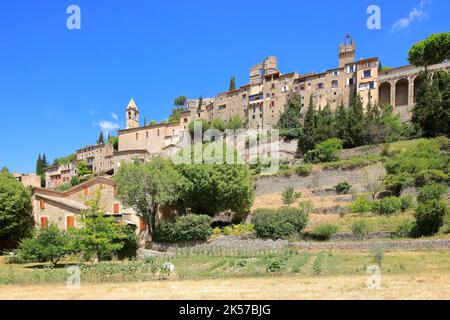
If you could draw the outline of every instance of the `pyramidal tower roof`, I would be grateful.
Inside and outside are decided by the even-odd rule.
[[[127,111],[129,109],[134,109],[138,110],[138,109],[134,101],[134,99],[131,99],[127,107]]]

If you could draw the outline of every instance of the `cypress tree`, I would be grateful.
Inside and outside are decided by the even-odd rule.
[[[104,144],[104,138],[103,133],[104,132],[100,131],[99,136],[97,142],[98,145],[103,144]]]
[[[38,158],[36,162],[36,175],[41,175],[43,172],[42,159],[40,154],[39,153]]]
[[[348,139],[349,139],[348,143],[348,147],[356,147],[362,145],[364,141],[364,128],[365,120],[363,106],[361,97],[357,94],[352,100],[348,112]]]
[[[316,144],[326,140],[335,136],[334,121],[334,117],[332,113],[329,105],[327,104],[324,108],[317,113],[316,134]]]
[[[235,90],[236,87],[235,82],[235,78],[233,75],[230,80],[229,87],[229,91]]]
[[[311,94],[308,108],[306,113],[304,122],[299,134],[298,149],[303,154],[310,150],[314,149],[316,142],[316,125],[317,117],[312,95]]]

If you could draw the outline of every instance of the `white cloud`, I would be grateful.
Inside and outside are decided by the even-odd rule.
[[[118,115],[115,113],[111,113],[111,117],[115,120],[117,121],[118,119]]]
[[[112,132],[117,130],[121,127],[118,124],[110,121],[103,120],[98,123],[99,127],[101,128],[105,135],[107,135]]]
[[[418,8],[416,7],[412,8],[408,14],[408,16],[400,19],[395,22],[391,28],[391,32],[394,32],[399,31],[408,27],[415,21],[417,20],[421,20],[428,17],[428,16],[424,11],[425,6],[431,4],[431,0],[425,0],[420,2]]]

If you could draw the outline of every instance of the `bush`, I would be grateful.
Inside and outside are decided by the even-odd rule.
[[[361,219],[359,220],[354,221],[351,227],[352,233],[360,240],[364,239],[368,235],[371,230],[370,225],[364,220]]]
[[[266,270],[268,273],[281,272],[285,270],[286,269],[288,260],[295,254],[295,252],[291,250],[282,250],[284,251],[267,254],[264,257],[264,261],[266,265]]]
[[[366,195],[361,195],[363,196],[358,196],[354,202],[350,205],[350,209],[351,209],[353,213],[366,213],[371,211],[372,209],[372,205],[373,201],[369,199]]]
[[[52,224],[47,228],[38,230],[36,234],[33,238],[23,240],[20,245],[17,251],[17,256],[26,261],[41,262],[45,262],[50,261],[55,267],[60,260],[60,259],[70,252],[69,245],[69,234],[65,231],[61,231],[56,225]]]
[[[340,183],[339,183],[334,187],[337,193],[340,194],[347,194],[350,190],[352,187],[352,185],[350,183],[346,182],[342,182]]]
[[[409,194],[408,195],[402,196],[400,199],[400,208],[401,212],[405,212],[408,209],[412,207],[413,201],[413,196]]]
[[[235,236],[253,235],[255,232],[254,228],[252,224],[235,224],[237,225],[228,226],[223,229],[223,233],[226,235]]]
[[[292,204],[301,196],[301,194],[295,191],[293,187],[287,187],[283,190],[282,195],[282,200],[283,204],[289,207]]]
[[[313,166],[310,164],[302,164],[296,167],[296,171],[297,175],[304,177],[308,176],[311,174]]]
[[[422,171],[416,175],[414,182],[414,185],[419,188],[432,183],[444,184],[449,185],[450,183],[450,174],[447,174],[441,170],[425,170],[427,171]]]
[[[168,221],[163,221],[157,225],[154,235],[154,240],[158,242],[169,243],[192,241],[206,241],[212,234],[212,229],[210,225],[212,221],[210,217],[205,215],[199,215],[191,214],[175,218],[174,222]]]
[[[433,183],[426,185],[419,190],[418,198],[417,199],[419,203],[425,203],[432,200],[438,200],[442,199],[443,195],[447,193],[447,188],[446,186],[434,183]]]
[[[401,207],[401,202],[400,198],[396,197],[386,197],[386,198],[375,200],[372,205],[372,211],[375,213],[379,214],[390,215],[399,211]]]
[[[446,215],[448,210],[445,201],[433,199],[425,203],[421,203],[417,208],[414,215],[416,220],[415,226],[413,232],[415,236],[427,236],[432,235],[438,232],[441,226],[443,226]]]
[[[307,163],[318,163],[338,161],[339,152],[342,150],[342,141],[337,138],[331,138],[320,143],[316,145],[314,150],[311,150],[306,153],[303,160]]]
[[[329,240],[331,236],[337,233],[338,229],[338,227],[334,224],[327,223],[323,223],[316,226],[311,233],[312,237],[317,240],[322,241]]]
[[[119,250],[117,254],[119,259],[123,260],[126,258],[131,259],[136,257],[136,252],[139,247],[139,243],[138,238],[134,230],[128,226],[122,224],[122,228],[125,234],[126,234],[126,238],[121,241],[123,245],[122,249]]]
[[[296,208],[282,208],[277,210],[271,209],[260,209],[256,210],[252,218],[252,224],[253,224],[258,237],[269,238],[286,238],[293,235],[298,234],[305,228],[308,220],[308,216],[304,210]]]
[[[408,220],[404,220],[399,223],[394,232],[394,234],[398,237],[407,237],[411,236],[415,225],[414,221],[410,219],[406,219]]]

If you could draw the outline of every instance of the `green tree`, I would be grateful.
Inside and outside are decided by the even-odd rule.
[[[122,249],[128,237],[127,233],[124,229],[125,227],[117,223],[113,217],[107,217],[101,207],[100,200],[101,189],[100,188],[96,190],[95,195],[91,200],[86,200],[87,209],[81,213],[80,221],[83,228],[72,230],[76,237],[76,241],[83,255],[88,259],[95,257],[99,260],[110,259]]]
[[[236,88],[235,80],[235,76],[232,76],[230,79],[229,87],[229,91],[235,90]]]
[[[363,106],[361,97],[357,94],[352,100],[348,112],[348,141],[344,141],[344,146],[349,147],[354,147],[362,145],[364,142],[364,125],[365,119]],[[349,144],[345,146],[345,143]]]
[[[69,233],[65,231],[61,231],[55,224],[51,224],[46,228],[38,230],[33,238],[25,239],[21,242],[16,254],[22,259],[29,261],[45,262],[50,261],[55,267],[63,257],[71,252],[71,248],[70,245],[71,241]]]
[[[408,59],[411,64],[418,66],[428,66],[433,64],[437,64],[450,59],[450,32],[442,32],[444,33],[433,34],[427,38],[413,45],[410,50],[408,55]]]
[[[207,130],[211,128],[211,124],[207,121],[203,119],[199,119],[201,120],[197,120],[191,121],[188,125],[188,129],[190,133],[191,137],[194,137],[195,129],[196,125],[197,125],[199,129],[201,125],[201,131],[202,137]]]
[[[85,161],[82,161],[77,164],[77,176],[80,177],[87,175],[92,174],[92,172],[89,167]]]
[[[327,104],[323,109],[319,110],[317,114],[316,129],[316,143],[322,142],[335,136],[336,135],[334,123],[334,117],[332,113],[329,105]]]
[[[419,87],[417,92],[416,103],[412,113],[412,122],[420,126],[425,136],[432,137],[439,135],[446,135],[450,134],[450,74],[445,71],[435,73],[434,75],[428,71],[423,71],[419,76],[420,82]]]
[[[39,153],[38,158],[36,162],[36,175],[42,175],[43,171],[42,160],[41,156]]]
[[[238,115],[234,115],[230,120],[227,125],[227,129],[235,130],[242,129],[244,128],[244,124],[240,116]]]
[[[179,96],[174,99],[174,105],[178,107],[182,107],[185,108],[187,100],[186,96]]]
[[[0,176],[0,239],[11,240],[19,240],[29,235],[34,223],[32,211],[31,194],[30,190],[24,186],[18,181],[8,172],[1,171]]]
[[[100,131],[99,136],[97,140],[97,144],[100,145],[104,144],[105,140],[104,141],[104,136],[102,131]]]
[[[348,110],[342,102],[337,109],[335,116],[334,124],[336,136],[342,140],[345,147],[347,147],[349,144],[350,139],[348,135],[349,132],[348,127],[349,124],[348,119]]]
[[[289,207],[301,196],[301,194],[295,191],[293,187],[288,187],[284,189],[282,193],[282,200],[283,204]]]
[[[181,164],[176,167],[179,173],[184,177],[179,199],[178,203],[180,207],[189,208],[195,213],[213,216],[217,213],[229,210],[238,214],[244,214],[248,212],[254,200],[253,181],[250,171],[247,166],[243,165],[213,164]]]
[[[300,152],[304,154],[308,151],[314,149],[315,145],[317,141],[316,134],[316,130],[317,126],[316,124],[317,118],[315,106],[313,102],[313,97],[311,95],[303,126],[300,131],[298,143],[298,148]]]
[[[201,95],[198,100],[197,112],[199,112],[200,113],[203,106],[203,98]]]
[[[224,132],[226,128],[226,126],[224,122],[221,118],[214,118],[211,122],[211,128],[218,130],[222,132]]]
[[[183,182],[182,176],[175,170],[171,162],[160,158],[153,158],[150,162],[143,164],[136,163],[128,164],[123,164],[118,171],[115,178],[119,188],[119,197],[125,206],[133,208],[139,216],[143,218],[148,227],[151,236],[155,229],[157,215],[159,206],[169,205],[174,203],[178,200],[178,196],[180,192],[180,186]]]
[[[281,135],[287,138],[296,138],[298,137],[301,126],[300,118],[301,114],[301,98],[299,94],[293,93],[287,100],[285,108],[283,112],[280,117],[280,119],[277,126],[280,131]]]

